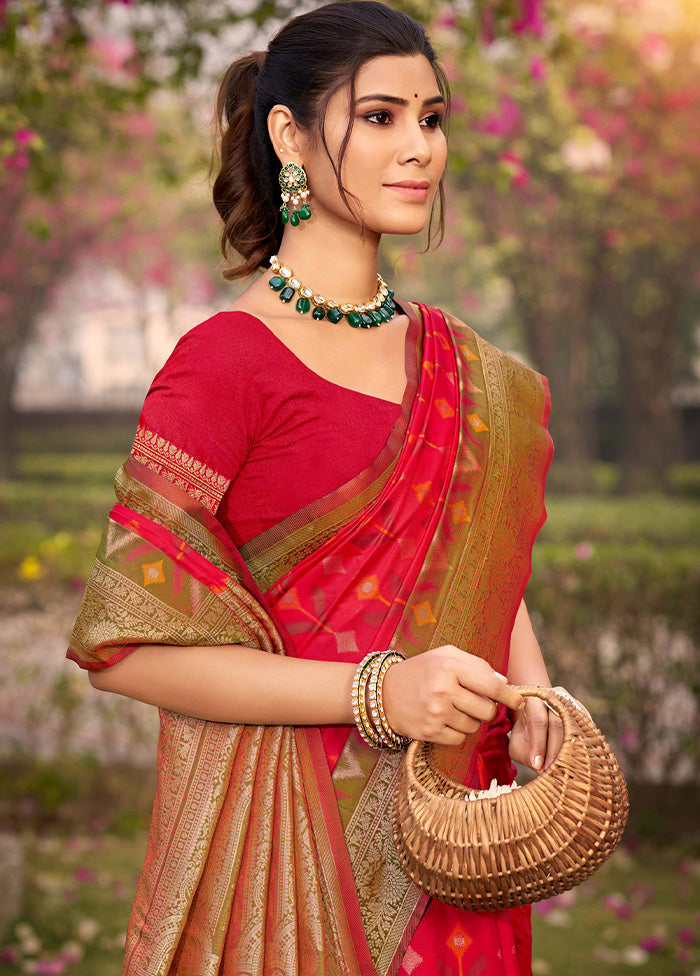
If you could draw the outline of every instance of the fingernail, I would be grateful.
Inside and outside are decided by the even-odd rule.
[[[540,754],[534,757],[533,764],[533,768],[537,770],[541,768],[543,762],[543,758]]]
[[[507,676],[497,671],[494,671],[495,675],[503,680],[507,682]]]

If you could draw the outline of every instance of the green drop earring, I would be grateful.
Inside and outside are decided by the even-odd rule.
[[[284,164],[279,175],[279,181],[281,192],[282,204],[280,208],[281,220],[283,224],[291,223],[292,226],[298,226],[301,220],[306,220],[312,215],[307,202],[309,191],[307,185],[307,175],[302,166],[290,161]],[[291,214],[289,208],[290,202],[292,207]]]

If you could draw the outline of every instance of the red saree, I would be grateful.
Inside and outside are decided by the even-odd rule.
[[[161,437],[140,428],[132,454],[115,479],[118,503],[111,513],[68,652],[83,668],[109,667],[140,643],[249,645],[270,653],[357,662],[370,650],[396,646],[408,656],[448,642],[484,656],[496,670],[506,671],[511,627],[530,572],[531,544],[544,519],[543,485],[552,450],[546,427],[549,404],[546,380],[486,343],[468,327],[436,310],[403,304],[412,319],[408,339],[421,355],[410,367],[401,420],[375,462],[346,485],[295,513],[236,550],[215,516],[227,480]],[[256,727],[207,722],[160,709],[158,784],[146,856],[132,909],[123,974],[262,976],[477,974],[521,974],[530,971],[526,912],[471,914],[429,900],[405,877],[393,848],[390,805],[401,753],[373,750],[349,727]],[[458,750],[440,750],[439,761],[452,775],[485,786],[492,777],[510,780],[504,713]]]

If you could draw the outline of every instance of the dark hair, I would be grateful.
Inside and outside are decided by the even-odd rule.
[[[389,55],[425,55],[434,70],[439,89],[449,107],[449,85],[423,27],[410,17],[374,0],[339,0],[293,18],[271,39],[266,52],[253,52],[235,61],[226,71],[219,86],[216,108],[217,130],[220,141],[220,168],[213,187],[213,201],[224,222],[221,243],[224,259],[234,250],[246,260],[222,273],[227,280],[246,276],[265,265],[281,244],[282,226],[279,216],[280,194],[278,178],[281,167],[270,140],[267,127],[268,114],[275,104],[287,105],[299,127],[310,132],[316,127],[335,170],[339,191],[348,209],[352,212],[341,177],[342,164],[353,127],[356,74],[368,59]],[[349,83],[351,106],[349,122],[336,163],[332,158],[325,139],[325,117],[331,95]],[[438,243],[444,235],[444,190],[442,180],[439,186],[440,213],[438,228]],[[432,238],[433,211],[428,226],[428,247]]]

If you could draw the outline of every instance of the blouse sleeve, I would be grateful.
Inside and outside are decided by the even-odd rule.
[[[132,451],[133,457],[177,485],[215,513],[229,485],[241,469],[248,453],[259,418],[259,401],[250,389],[255,370],[252,354],[235,328],[235,317],[218,315],[196,327],[180,339],[170,357],[154,379],[143,406]]]
[[[66,655],[84,669],[97,671],[114,665],[143,643],[192,644],[207,642],[216,628],[211,615],[219,603],[210,596],[228,585],[226,571],[192,548],[197,540],[179,532],[179,522],[170,523],[171,507],[161,525],[154,508],[124,501],[129,493],[123,488],[131,476],[126,465],[117,475],[118,503],[109,515]],[[259,411],[249,383],[254,382],[253,351],[246,352],[244,337],[233,329],[232,316],[215,316],[184,336],[155,378],[145,401],[132,451],[133,458],[199,502],[214,515],[227,488],[244,462]],[[226,631],[232,643],[247,642],[246,631]],[[200,522],[209,531],[213,523],[203,511]]]

